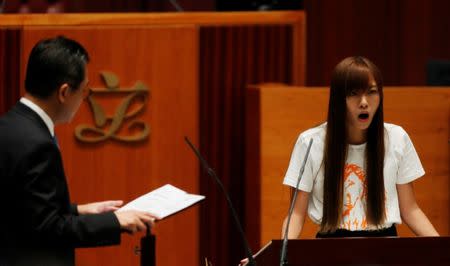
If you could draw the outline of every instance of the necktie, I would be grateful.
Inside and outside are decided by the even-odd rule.
[[[52,138],[53,141],[55,145],[59,148],[58,140],[55,134]]]

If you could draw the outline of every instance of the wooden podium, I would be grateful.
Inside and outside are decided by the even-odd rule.
[[[377,238],[340,238],[289,240],[288,247],[288,266],[321,265],[450,265],[450,237],[431,237],[401,238],[393,237]],[[258,266],[269,266],[279,265],[280,255],[282,240],[272,240],[258,252],[255,258]]]

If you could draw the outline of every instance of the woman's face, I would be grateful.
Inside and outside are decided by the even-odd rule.
[[[372,75],[370,75],[369,79],[368,90],[355,90],[350,93],[346,98],[346,105],[347,109],[346,116],[348,130],[351,132],[366,131],[370,125],[377,110],[379,106],[380,102],[380,97],[377,85]]]

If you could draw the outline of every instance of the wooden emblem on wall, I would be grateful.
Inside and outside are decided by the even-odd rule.
[[[99,143],[110,139],[121,142],[138,142],[146,140],[150,134],[150,126],[136,117],[145,111],[150,93],[149,89],[143,82],[138,81],[130,88],[120,88],[118,78],[114,73],[107,71],[102,71],[100,74],[104,83],[107,88],[92,88],[87,100],[93,115],[94,125],[88,124],[81,124],[75,127],[75,138],[81,142],[88,143]],[[98,98],[115,98],[115,105],[110,113],[104,107],[98,100]]]

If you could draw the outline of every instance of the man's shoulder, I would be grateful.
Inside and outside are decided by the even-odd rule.
[[[39,122],[19,112],[14,107],[6,113],[0,117],[0,142],[4,145],[16,145],[18,140],[23,143],[41,142],[49,139],[49,134],[42,127]]]
[[[14,136],[20,133],[20,128],[28,129],[30,125],[27,125],[27,121],[22,118],[18,113],[13,110],[15,109],[12,109],[0,117],[0,134],[2,137],[9,136]]]

